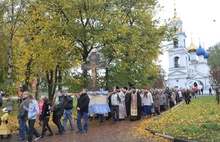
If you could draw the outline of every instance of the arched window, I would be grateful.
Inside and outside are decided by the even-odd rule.
[[[176,68],[180,67],[180,62],[179,57],[175,57],[174,60],[174,67]]]
[[[173,39],[174,48],[178,48],[178,39],[176,38]]]

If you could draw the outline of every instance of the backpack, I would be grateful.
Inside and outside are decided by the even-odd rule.
[[[48,101],[45,105],[45,112],[46,114],[45,115],[49,116],[51,112],[51,103],[49,102]]]
[[[73,98],[69,96],[65,96],[65,103],[64,103],[64,107],[65,109],[72,109],[73,108],[73,105],[71,106],[69,105],[69,102],[71,102],[72,101],[73,102]],[[70,107],[72,107],[70,108]],[[68,108],[69,107],[69,108]]]

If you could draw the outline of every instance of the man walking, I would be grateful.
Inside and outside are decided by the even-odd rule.
[[[212,90],[210,86],[209,91],[209,95],[212,95]]]
[[[70,130],[74,130],[74,125],[72,119],[72,113],[73,103],[73,99],[68,92],[65,97],[65,103],[68,103],[65,105],[64,112],[64,117],[62,125],[65,132],[66,128],[66,124],[68,119],[70,123],[70,128],[71,126]]]
[[[53,111],[53,122],[57,125],[58,129],[58,132],[54,134],[59,135],[63,134],[63,125],[62,127],[61,122],[60,120],[62,115],[63,115],[65,104],[65,99],[63,95],[62,94],[62,90],[58,90],[58,93],[57,94],[59,98],[58,103],[57,107],[56,105]]]
[[[201,93],[203,96],[203,88],[201,88]]]
[[[38,141],[39,140],[41,136],[40,135],[34,127],[35,121],[37,116],[39,112],[39,109],[37,101],[35,100],[34,99],[32,95],[29,95],[27,98],[29,102],[29,106],[27,108],[24,104],[23,108],[27,111],[28,111],[28,121],[29,127],[30,129],[28,138],[28,142],[31,142],[33,138],[33,135],[37,136],[36,137],[34,141]]]
[[[25,138],[25,129],[28,129],[29,132],[29,129],[26,124],[26,122],[28,118],[28,113],[23,107],[23,106],[27,107],[29,106],[29,102],[27,98],[28,94],[27,90],[26,92],[25,90],[22,95],[22,99],[23,99],[21,103],[19,105],[18,115],[17,119],[18,117],[19,127],[19,136],[20,138],[16,141],[23,141]]]
[[[81,132],[84,133],[88,131],[88,110],[90,99],[87,94],[87,90],[85,89],[84,88],[80,94],[80,96],[77,103],[78,116],[77,117],[77,124],[78,130],[75,132],[77,133]],[[82,116],[84,116],[84,130],[82,130],[82,126],[81,121]]]

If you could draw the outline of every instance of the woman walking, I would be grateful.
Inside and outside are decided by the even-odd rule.
[[[50,134],[47,136],[52,136],[53,134],[53,133],[48,123],[49,121],[51,109],[51,104],[48,98],[46,97],[43,98],[44,103],[42,111],[42,117],[43,123],[41,137],[42,139],[45,133],[47,129],[48,131],[49,129]]]

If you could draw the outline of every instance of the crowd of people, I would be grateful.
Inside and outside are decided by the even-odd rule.
[[[113,91],[108,93],[106,100],[108,103],[111,111],[107,114],[98,114],[99,118],[99,122],[102,123],[106,120],[111,119],[113,124],[118,124],[120,120],[128,118],[132,121],[138,120],[142,118],[148,118],[154,115],[160,115],[164,111],[171,108],[184,99],[187,105],[191,102],[191,97],[197,93],[189,89],[180,89],[180,90],[173,88],[171,89],[167,87],[165,90],[159,89],[138,89],[135,87],[131,87],[130,91],[127,87],[120,88],[116,86]],[[27,142],[31,142],[34,135],[35,137],[34,141],[38,141],[39,139],[44,137],[47,131],[49,131],[48,137],[53,136],[54,134],[51,128],[48,123],[50,119],[51,112],[53,112],[52,119],[53,123],[57,126],[58,130],[55,135],[62,135],[66,129],[67,120],[70,124],[70,131],[74,130],[74,124],[72,120],[73,102],[72,93],[67,93],[63,94],[62,90],[58,90],[57,95],[58,97],[51,103],[48,98],[42,95],[39,102],[31,95],[29,95],[27,91],[22,92],[21,98],[18,103],[18,113],[19,133],[18,135],[19,137],[17,141],[22,141],[26,140],[26,132],[28,136]],[[77,106],[74,107],[77,111],[77,128],[76,133],[86,133],[88,130],[88,120],[91,114],[89,116],[89,107],[90,99],[87,94],[87,90],[83,89],[77,97]],[[36,119],[38,119],[38,123],[41,128],[41,132],[39,132],[34,128]],[[4,123],[10,115],[4,115],[8,117],[1,118]],[[10,113],[4,108],[3,112],[6,114]],[[85,119],[84,120],[84,126],[82,126],[81,118]],[[63,117],[63,121],[61,124],[61,117]],[[28,125],[25,123],[28,122]]]
[[[130,91],[125,87],[120,89],[117,85],[113,92],[109,93],[107,97],[107,101],[109,102],[109,106],[111,110],[111,111],[108,115],[107,119],[112,118],[112,123],[119,123],[119,120],[129,117],[131,121],[137,120],[141,119],[141,115],[144,114],[144,118],[148,118],[152,116],[153,115],[160,115],[160,113],[171,108],[181,101],[185,100],[186,104],[190,104],[191,98],[196,96],[197,92],[196,92],[191,89],[179,89],[173,88],[159,89],[136,89],[136,87],[132,87]],[[104,120],[100,120],[101,123]]]
[[[19,134],[17,134],[18,138],[17,141],[25,141],[30,142],[33,140],[33,136],[35,136],[34,141],[38,141],[41,137],[42,139],[48,130],[49,132],[48,137],[53,136],[54,134],[48,122],[49,122],[50,118],[51,112],[53,112],[52,119],[53,123],[57,126],[58,130],[54,135],[61,135],[66,129],[66,125],[68,120],[70,123],[70,130],[74,130],[74,124],[72,120],[73,98],[70,96],[73,94],[67,93],[63,94],[62,90],[58,90],[56,97],[54,97],[54,102],[53,100],[52,104],[46,96],[41,96],[39,102],[31,95],[27,91],[19,92],[20,99],[18,99],[18,114],[17,118],[19,126],[18,131],[19,129]],[[78,129],[75,133],[84,133],[88,131],[88,116],[88,108],[90,100],[87,94],[87,90],[83,89],[79,94],[76,109],[78,110],[77,125]],[[5,135],[10,138],[11,132],[6,124],[8,123],[9,119],[9,112],[6,107],[1,111],[5,114],[0,118],[0,125],[1,129],[0,133],[1,139]],[[34,128],[36,120],[41,128],[41,132],[39,132]],[[82,129],[81,118],[84,117],[84,121],[85,123]],[[62,125],[61,122],[61,117],[63,117]]]

